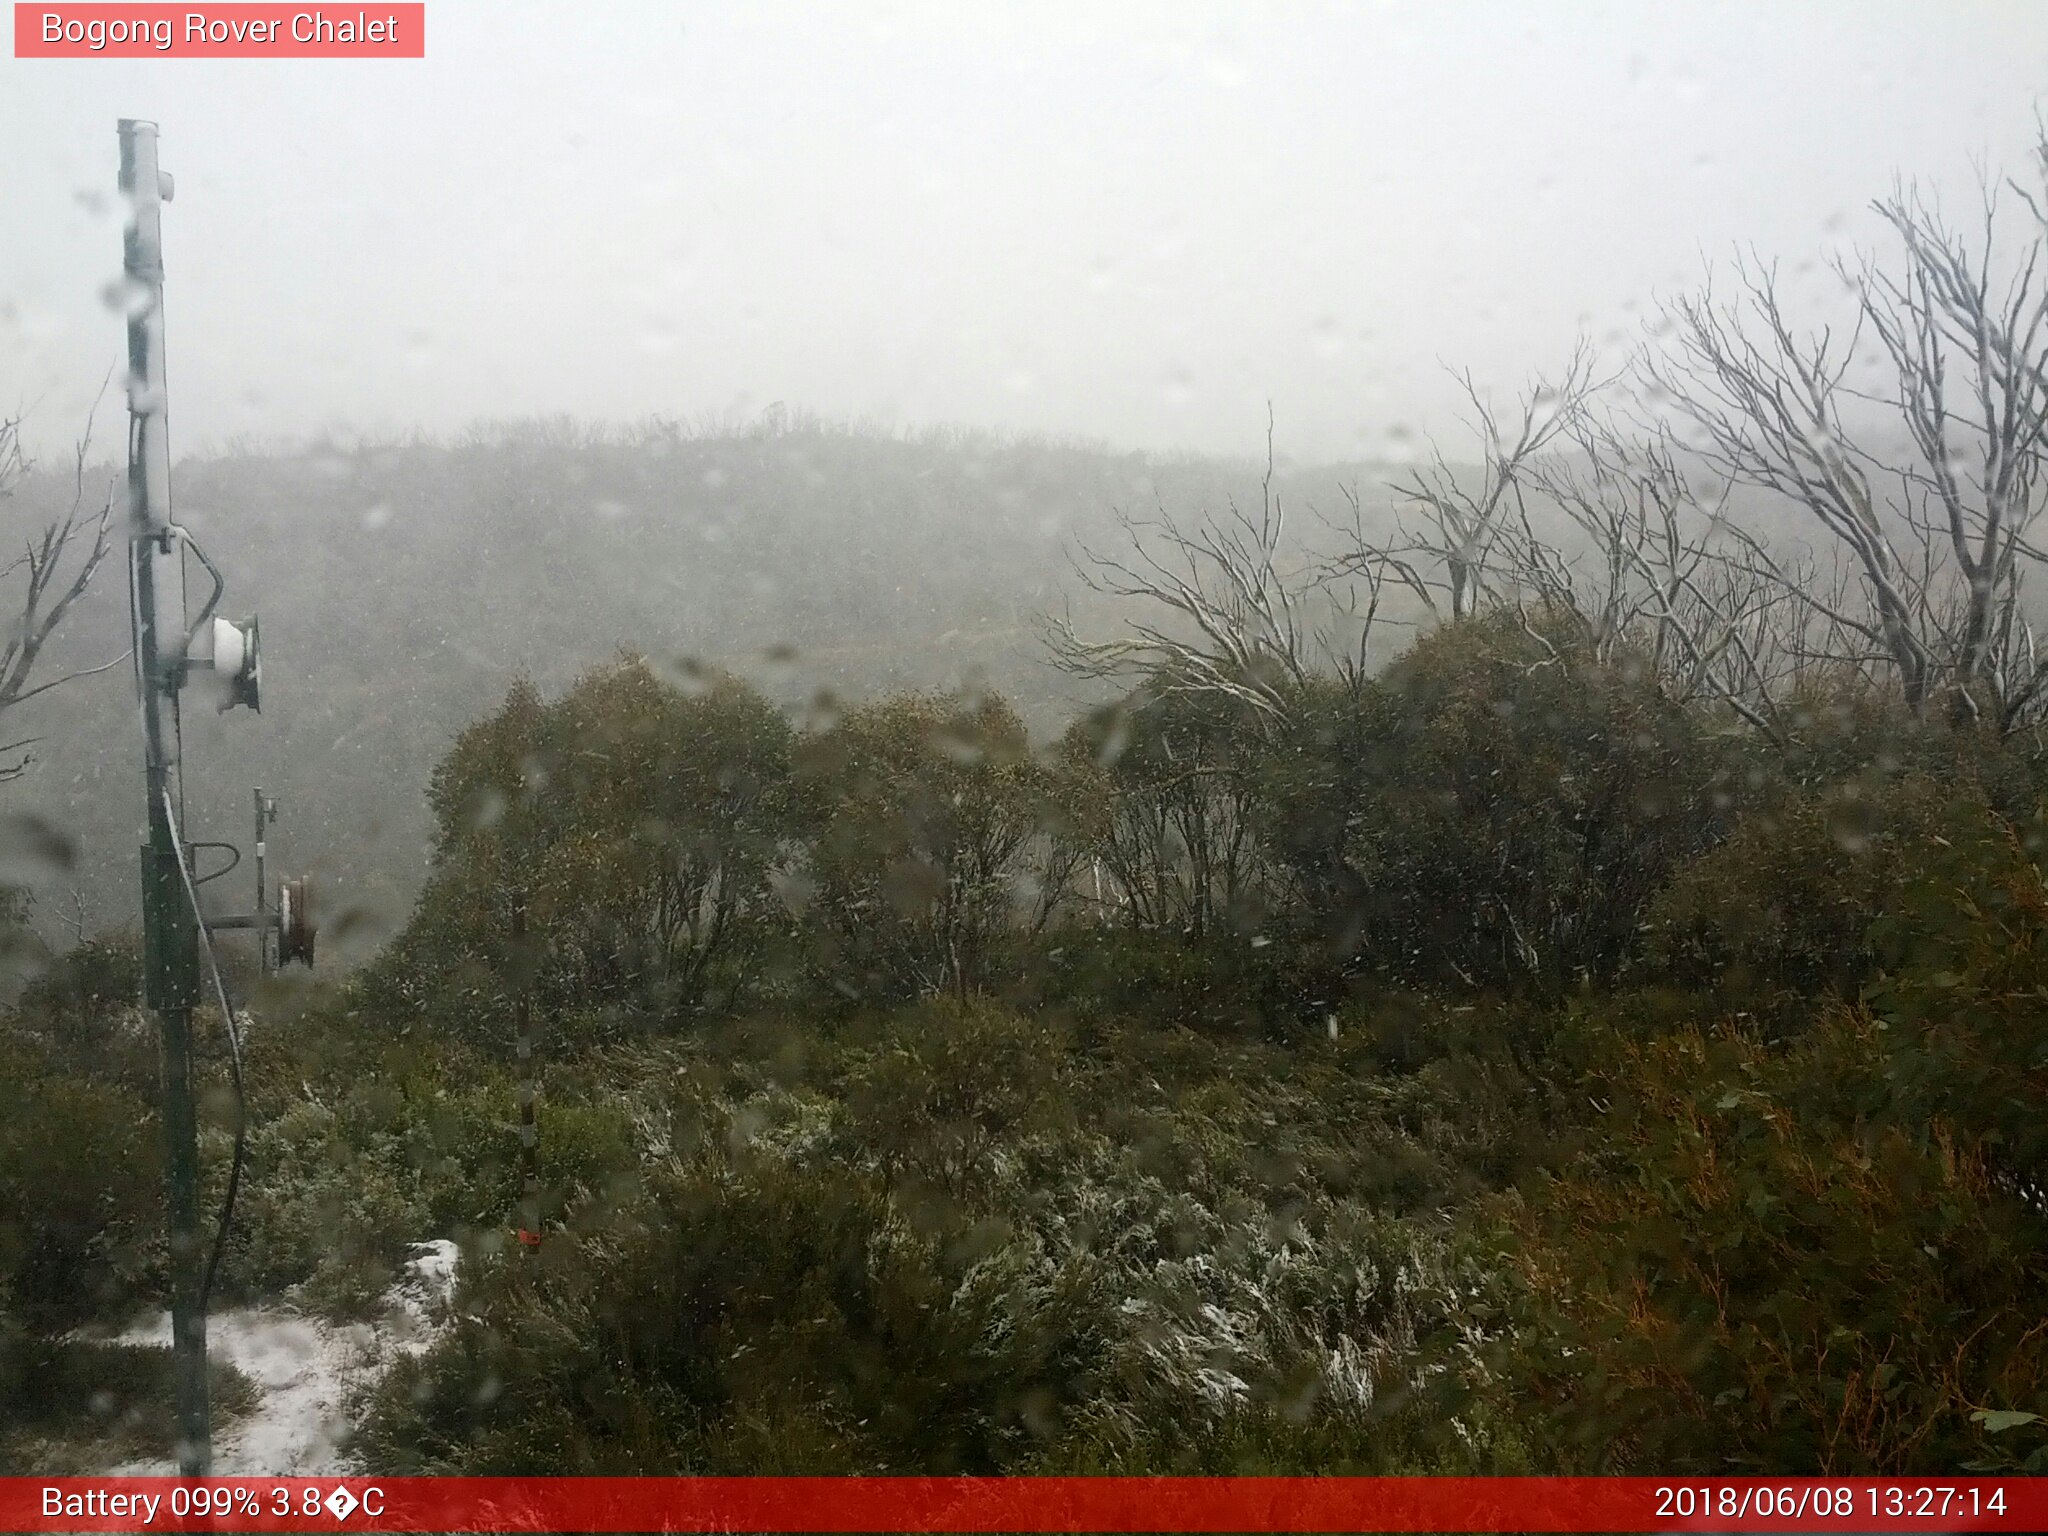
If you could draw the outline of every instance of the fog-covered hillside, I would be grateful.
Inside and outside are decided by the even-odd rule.
[[[1071,558],[1082,546],[1115,547],[1117,512],[1190,522],[1230,504],[1259,505],[1263,464],[1121,453],[1103,446],[941,431],[907,435],[812,424],[692,431],[661,425],[617,432],[557,420],[480,429],[457,441],[226,452],[176,465],[176,509],[230,580],[224,611],[261,614],[265,662],[263,716],[216,719],[196,693],[186,717],[191,835],[245,838],[255,783],[283,802],[271,854],[287,871],[316,873],[336,957],[361,956],[403,916],[425,867],[427,777],[453,735],[525,673],[550,693],[623,647],[675,666],[690,661],[743,673],[792,708],[896,688],[986,684],[1010,696],[1033,723],[1049,728],[1076,698],[1076,684],[1048,666],[1039,621],[1071,601],[1082,620],[1114,621],[1076,578]],[[69,937],[82,900],[86,930],[125,923],[134,909],[140,762],[131,678],[119,666],[23,706],[38,760],[9,809],[42,817],[77,838],[79,867],[38,882],[39,924],[49,938]],[[126,598],[117,554],[54,645],[58,666],[93,665],[126,649]],[[1278,472],[1274,488],[1307,539],[1344,506],[1342,485],[1376,498],[1384,471],[1343,466]],[[71,489],[66,477],[47,471],[20,488],[7,514],[25,525]],[[230,905],[247,901],[241,871],[216,889]],[[192,573],[194,611],[206,583]]]

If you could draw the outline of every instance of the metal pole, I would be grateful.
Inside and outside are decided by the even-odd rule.
[[[132,218],[124,242],[124,266],[130,294],[128,333],[130,430],[128,484],[134,640],[144,733],[148,839],[142,850],[145,1000],[160,1022],[164,1136],[167,1170],[178,1465],[183,1476],[205,1476],[210,1467],[210,1439],[196,1117],[192,1090],[191,1017],[198,990],[197,930],[183,887],[170,807],[178,791],[178,716],[185,644],[181,563],[170,523],[170,486],[164,338],[161,209],[170,185],[158,168],[155,124],[122,119],[120,187],[129,200]]]
[[[538,1088],[532,1020],[530,962],[525,890],[512,891],[510,934],[514,958],[515,996],[515,1049],[521,1075],[518,1086],[521,1193],[518,1217],[521,1234],[530,1234],[526,1241],[538,1241],[541,1228],[537,1158],[536,1104]]]
[[[277,810],[276,801],[267,801],[260,786],[254,789],[255,826],[253,847],[256,889],[255,909],[260,974],[267,977],[273,972],[271,938],[266,918],[266,858],[267,854],[266,829],[276,818]]]

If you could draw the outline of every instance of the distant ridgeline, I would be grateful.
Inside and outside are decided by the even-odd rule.
[[[822,690],[846,699],[900,687],[985,683],[1009,696],[1037,732],[1055,730],[1077,700],[1074,683],[1046,665],[1037,618],[1071,599],[1077,615],[1111,616],[1072,576],[1071,547],[1111,541],[1115,512],[1186,519],[1259,500],[1263,465],[1122,453],[1102,446],[942,430],[897,435],[779,419],[764,427],[696,432],[664,424],[618,432],[557,421],[496,425],[461,438],[289,451],[240,447],[175,466],[177,513],[217,550],[232,552],[238,593],[264,620],[266,730],[245,730],[195,710],[185,723],[194,834],[240,835],[252,783],[280,798],[275,850],[320,880],[337,959],[360,959],[401,923],[426,868],[428,775],[457,730],[495,707],[522,672],[550,693],[623,647],[665,662],[691,658],[750,677],[772,697],[798,707]],[[133,918],[140,771],[129,674],[119,667],[24,706],[38,761],[27,779],[6,789],[10,811],[39,815],[77,837],[78,867],[39,892],[37,924],[52,939],[69,935],[81,903],[88,932]],[[53,666],[94,665],[126,647],[125,589],[110,568],[52,647]],[[1351,483],[1374,499],[1385,471],[1346,466],[1280,473],[1275,483],[1309,531]],[[13,512],[29,518],[70,491],[53,472],[22,485]]]

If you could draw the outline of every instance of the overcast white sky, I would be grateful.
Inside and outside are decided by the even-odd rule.
[[[2048,79],[2048,6],[2037,4],[1280,4],[733,4],[429,0],[425,61],[0,60],[0,407],[31,406],[44,443],[70,435],[122,339],[100,295],[119,265],[115,119],[154,117],[179,194],[166,219],[174,441],[188,449],[235,436],[453,426],[478,417],[561,411],[606,418],[758,411],[770,402],[906,424],[947,421],[1079,434],[1130,446],[1252,451],[1273,400],[1284,450],[1305,459],[1399,452],[1405,433],[1446,427],[1445,360],[1505,387],[1562,356],[1580,327],[1610,344],[1634,332],[1646,304],[1739,240],[1795,264],[1868,229],[1859,209],[1901,169],[1966,195],[1974,159],[2019,168]]]

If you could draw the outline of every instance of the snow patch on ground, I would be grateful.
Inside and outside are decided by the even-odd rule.
[[[265,1306],[213,1313],[208,1320],[209,1353],[236,1366],[256,1383],[261,1396],[251,1412],[222,1428],[214,1440],[214,1475],[328,1476],[354,1471],[341,1449],[349,1427],[345,1406],[352,1395],[372,1383],[397,1356],[424,1351],[443,1324],[453,1290],[459,1252],[454,1242],[443,1239],[413,1246],[413,1255],[386,1296],[385,1314],[376,1322],[341,1325]],[[171,1331],[167,1312],[120,1335],[120,1342],[169,1346]],[[176,1472],[174,1463],[142,1461],[111,1468],[110,1475],[168,1475]]]

